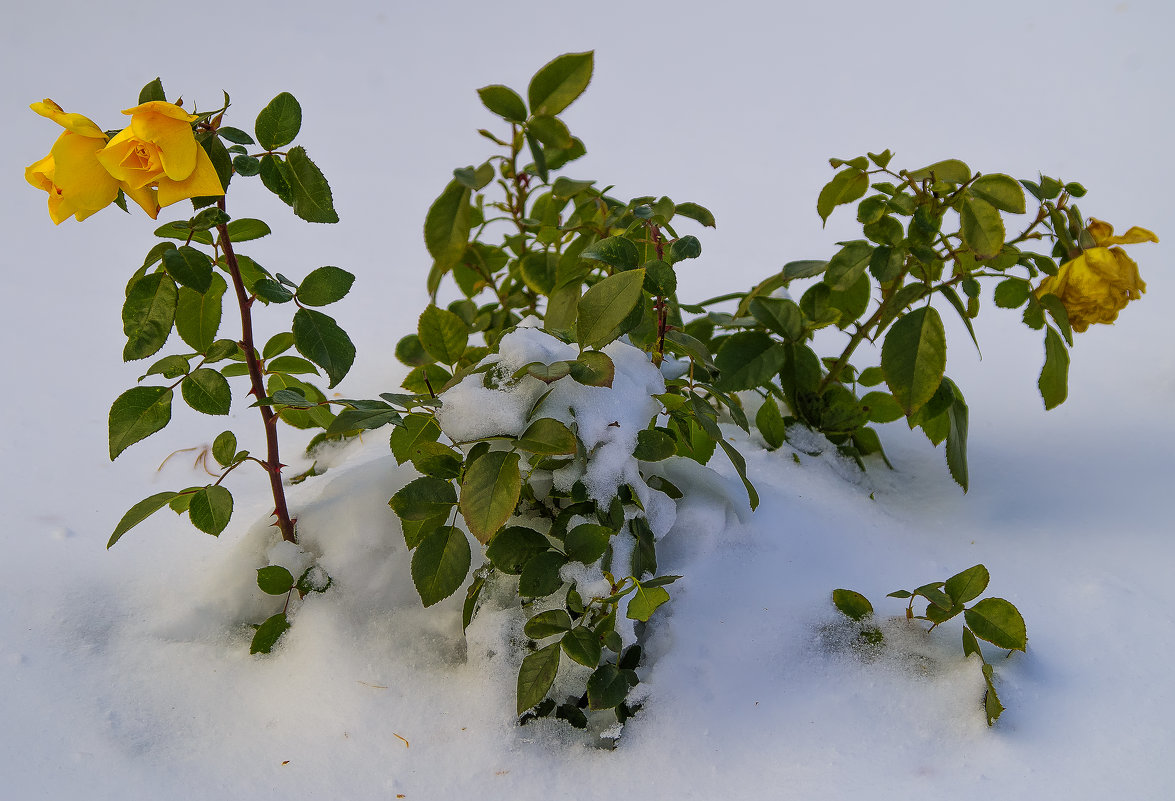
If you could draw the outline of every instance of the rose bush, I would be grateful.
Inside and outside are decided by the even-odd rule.
[[[1137,264],[1118,245],[1160,241],[1152,231],[1135,226],[1120,236],[1114,236],[1113,226],[1103,221],[1092,218],[1087,230],[1095,245],[1086,249],[1079,255],[1061,265],[1057,275],[1046,277],[1036,291],[1037,298],[1052,294],[1060,298],[1068,313],[1070,324],[1075,331],[1084,332],[1093,323],[1112,324],[1129,301],[1140,299],[1147,287],[1140,277]]]

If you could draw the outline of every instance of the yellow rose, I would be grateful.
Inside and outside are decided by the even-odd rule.
[[[112,177],[96,156],[107,144],[107,136],[94,122],[81,114],[64,112],[62,108],[50,99],[29,105],[33,111],[56,122],[66,129],[54,145],[49,155],[25,169],[25,178],[32,185],[49,193],[49,214],[56,225],[72,215],[80,222],[113,202],[120,188],[153,218],[157,217],[158,207],[151,192],[143,189],[134,189]]]
[[[131,124],[114,137],[96,156],[113,178],[125,183],[133,191],[147,193],[156,208],[194,197],[223,195],[224,191],[211,160],[195,139],[191,125],[197,118],[176,105],[162,101],[151,101],[121,112],[131,116]]]
[[[64,112],[53,100],[46,99],[30,106],[33,111],[58,123],[65,129],[53,146],[49,155],[25,169],[25,178],[32,185],[49,193],[48,205],[51,218],[56,225],[71,216],[80,221],[85,219],[110,204],[117,196],[119,184],[98,162],[96,155],[106,144],[106,136],[96,124],[82,115]]]
[[[1093,323],[1112,324],[1129,301],[1140,299],[1147,287],[1139,275],[1137,264],[1117,245],[1159,241],[1154,232],[1138,227],[1131,227],[1123,236],[1114,236],[1112,225],[1092,218],[1087,229],[1097,246],[1086,249],[1078,256],[1062,264],[1057,275],[1046,277],[1036,291],[1037,298],[1050,293],[1060,298],[1068,313],[1070,324],[1075,331],[1084,332]]]

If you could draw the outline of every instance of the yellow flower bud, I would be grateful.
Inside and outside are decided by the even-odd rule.
[[[1121,236],[1114,236],[1112,225],[1092,218],[1087,230],[1097,246],[1088,248],[1076,257],[1062,264],[1056,276],[1048,276],[1041,283],[1035,293],[1038,298],[1048,294],[1056,295],[1065,307],[1074,331],[1083,332],[1093,323],[1112,324],[1129,301],[1140,299],[1147,287],[1139,275],[1137,264],[1117,245],[1159,241],[1154,232],[1134,226]]]

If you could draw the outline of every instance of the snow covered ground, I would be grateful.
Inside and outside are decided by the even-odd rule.
[[[931,795],[1027,798],[1172,797],[1175,624],[1168,586],[1175,548],[1169,516],[1175,363],[1170,336],[1171,254],[1172,7],[1164,2],[663,3],[610,7],[558,4],[261,3],[64,2],[48,8],[13,2],[0,11],[0,104],[6,121],[2,337],[5,346],[0,611],[0,798],[443,798],[587,798],[633,792],[652,798],[904,798]],[[297,275],[333,263],[359,276],[351,296],[336,308],[360,355],[340,391],[353,398],[393,389],[403,375],[391,352],[425,303],[422,216],[454,169],[484,156],[476,129],[491,124],[473,89],[499,81],[519,88],[554,54],[595,48],[595,81],[566,117],[590,153],[570,174],[616,184],[618,197],[652,192],[708,205],[719,219],[680,294],[692,300],[750,285],[791,259],[825,257],[850,229],[851,213],[819,226],[814,197],[831,174],[824,159],[892,148],[907,167],[958,156],[978,169],[1083,181],[1086,214],[1155,230],[1164,243],[1133,248],[1149,292],[1115,324],[1078,335],[1066,405],[1044,414],[1035,387],[1043,350],[1012,314],[988,308],[980,319],[981,364],[962,331],[949,331],[949,370],[971,403],[971,494],[963,496],[948,477],[939,451],[895,423],[881,432],[895,469],[860,472],[833,459],[764,452],[756,441],[735,437],[764,503],[745,523],[715,494],[684,508],[660,551],[664,570],[686,576],[651,629],[646,704],[614,750],[590,747],[579,734],[554,725],[514,726],[514,666],[502,658],[502,622],[483,615],[462,639],[456,600],[422,610],[387,497],[413,476],[392,461],[381,434],[338,454],[331,472],[290,492],[303,531],[339,585],[307,600],[284,644],[268,658],[250,658],[241,621],[261,619],[269,603],[250,586],[263,554],[266,489],[256,475],[234,475],[237,513],[219,540],[161,513],[107,552],[104,543],[125,508],[148,494],[195,481],[189,459],[154,468],[173,450],[207,442],[223,425],[179,411],[169,429],[108,463],[105,420],[110,401],[139,377],[139,365],[118,365],[122,286],[151,243],[149,221],[112,210],[55,228],[19,171],[46,152],[57,131],[26,105],[47,96],[112,128],[145,82],[160,74],[169,92],[210,107],[227,88],[242,128],[277,91],[292,91],[305,108],[302,140],[331,181],[342,222],[332,227],[302,225],[265,193],[234,190],[237,213],[267,219],[276,233],[249,250],[264,265]],[[884,616],[903,611],[885,592],[948,576],[980,561],[992,571],[990,593],[1014,601],[1028,620],[1029,651],[995,664],[1006,712],[993,730],[983,723],[979,668],[960,658],[957,627],[924,637],[893,629],[894,652],[868,663],[836,644],[829,591],[842,586],[865,592]],[[233,407],[232,426],[246,437],[256,428],[251,409]]]

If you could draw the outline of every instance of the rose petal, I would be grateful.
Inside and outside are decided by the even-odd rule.
[[[92,120],[80,114],[64,112],[62,108],[50,99],[46,98],[42,101],[31,104],[30,109],[40,115],[53,120],[71,132],[105,141],[107,136]]]
[[[188,123],[195,121],[199,115],[190,114],[184,111],[180,106],[164,101],[151,101],[122,111],[126,115],[133,115],[141,113],[155,113]]]
[[[98,160],[112,177],[135,189],[141,188],[155,181],[164,174],[158,158],[158,149],[155,145],[142,142],[135,138],[132,129],[128,127],[115,136],[97,155]]]
[[[68,201],[80,210],[97,211],[109,205],[117,197],[118,183],[96,158],[96,153],[104,147],[104,141],[67,131],[61,135],[53,147],[52,154],[55,163],[54,182]]]
[[[136,138],[155,145],[158,149],[163,171],[170,180],[179,181],[189,178],[196,166],[196,152],[199,148],[195,140],[190,124],[186,121],[152,110],[136,113],[132,118],[130,127]],[[162,106],[176,108],[164,103]]]
[[[157,219],[160,209],[160,205],[157,199],[157,190],[152,187],[133,188],[123,183],[122,188],[126,196],[132,200],[138,205],[153,219]]]
[[[225,193],[212,162],[202,147],[197,146],[196,167],[185,181],[172,181],[162,177],[159,181],[158,201],[160,206],[167,206],[179,201],[194,197],[219,196]]]

